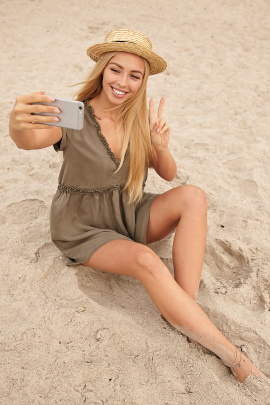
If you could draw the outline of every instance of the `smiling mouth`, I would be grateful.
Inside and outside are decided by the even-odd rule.
[[[117,95],[122,96],[126,94],[128,93],[126,92],[125,92],[118,90],[113,87],[112,88],[113,92]]]

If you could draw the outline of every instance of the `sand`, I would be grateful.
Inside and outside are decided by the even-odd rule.
[[[243,385],[237,382],[218,358],[194,347],[163,322],[144,289],[138,282],[130,278],[107,274],[82,266],[67,268],[62,256],[50,241],[49,212],[51,199],[56,189],[61,159],[51,148],[38,151],[18,150],[8,135],[8,119],[16,96],[40,90],[57,97],[71,98],[75,90],[70,85],[84,79],[93,63],[85,54],[87,47],[103,39],[106,32],[114,28],[131,28],[143,32],[152,39],[154,49],[168,61],[167,72],[150,78],[148,95],[158,102],[161,96],[167,96],[165,116],[171,127],[171,148],[178,165],[178,176],[172,183],[167,183],[150,172],[147,191],[161,192],[183,184],[194,184],[204,189],[209,200],[209,225],[206,255],[198,301],[210,317],[233,342],[242,348],[265,374],[270,376],[270,316],[269,239],[270,211],[269,162],[270,118],[269,111],[270,59],[269,55],[270,23],[269,2],[265,0],[249,0],[137,1],[113,2],[109,1],[63,0],[2,0],[0,5],[1,71],[1,183],[0,216],[1,256],[0,405],[155,405],[270,404],[269,384],[250,379]],[[172,240],[168,239],[152,246],[172,271],[171,250]]]

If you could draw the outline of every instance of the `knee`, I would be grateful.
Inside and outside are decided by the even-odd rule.
[[[208,206],[207,199],[205,192],[200,188],[196,186],[191,185],[187,185],[185,186],[181,186],[184,188],[182,189],[184,196],[184,203],[186,208],[195,210],[195,211],[199,213],[206,214]]]
[[[159,275],[163,270],[164,265],[163,264],[159,257],[152,251],[148,247],[144,246],[143,248],[138,250],[135,261],[136,263],[138,278],[146,277],[151,276],[155,277]]]

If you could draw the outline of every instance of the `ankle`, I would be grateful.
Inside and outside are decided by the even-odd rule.
[[[242,354],[241,352],[237,347],[231,361],[229,362],[224,362],[226,366],[232,369],[236,368],[237,367],[241,367],[242,359]]]

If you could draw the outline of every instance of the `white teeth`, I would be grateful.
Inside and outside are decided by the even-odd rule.
[[[126,92],[122,92],[113,88],[113,90],[116,94],[120,95],[124,95],[125,93]]]

